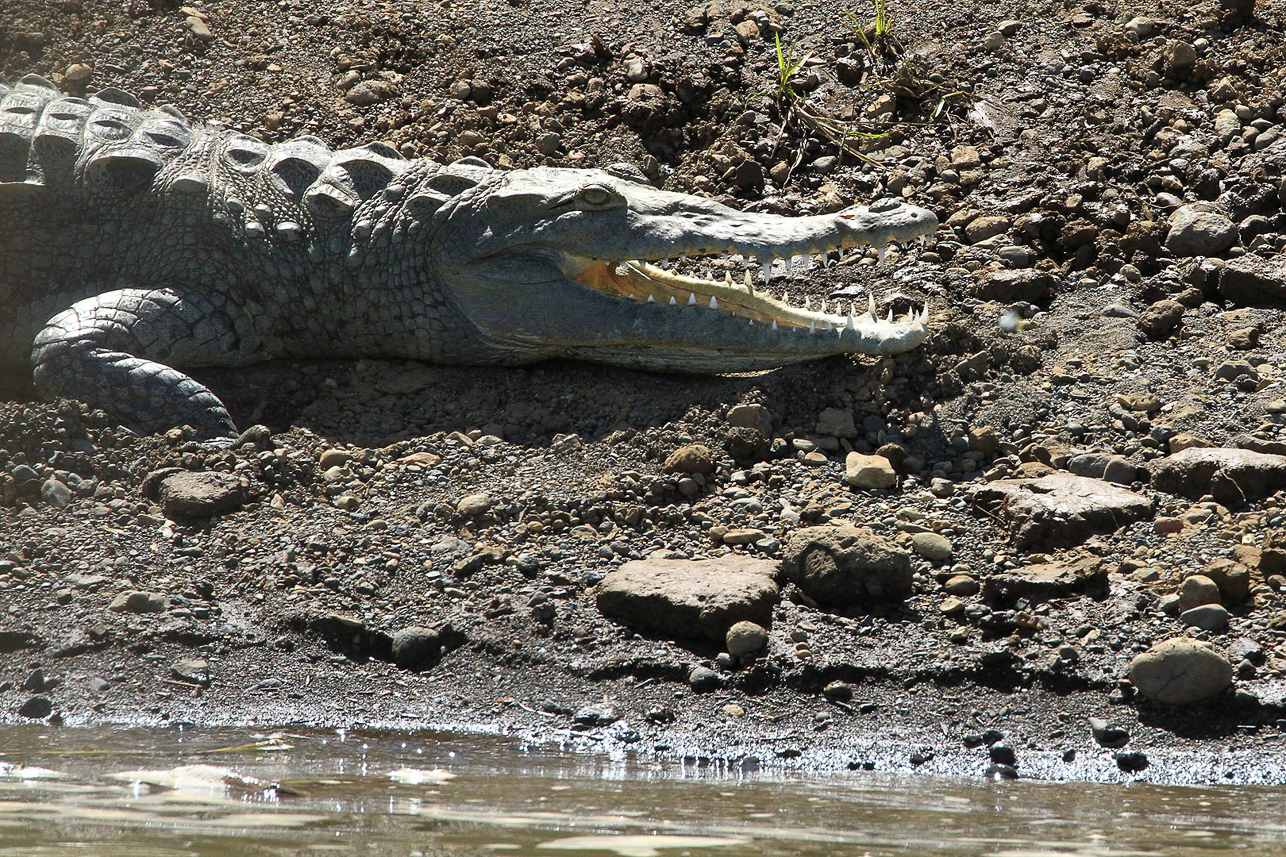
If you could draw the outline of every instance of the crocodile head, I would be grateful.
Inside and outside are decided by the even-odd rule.
[[[898,320],[875,318],[873,302],[869,312],[796,306],[770,295],[764,283],[774,260],[819,254],[824,260],[842,248],[910,241],[934,232],[939,224],[933,213],[892,198],[830,214],[794,218],[738,211],[708,199],[654,189],[635,168],[614,166],[605,171],[548,167],[492,174],[442,207],[436,230],[440,274],[464,313],[490,339],[506,349],[538,357],[561,355],[607,363],[665,370],[716,372],[766,368],[842,353],[892,354],[915,348],[927,335],[927,310]],[[661,266],[671,260],[688,259],[687,268],[703,269],[702,256],[715,263],[726,253],[747,266],[709,278],[670,272]]]

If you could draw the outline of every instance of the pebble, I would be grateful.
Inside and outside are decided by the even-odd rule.
[[[1120,747],[1127,743],[1130,737],[1128,731],[1120,727],[1111,724],[1106,720],[1099,718],[1091,717],[1088,722],[1094,739],[1101,747]]]
[[[823,695],[829,699],[844,702],[852,700],[854,693],[854,689],[852,685],[846,682],[836,680],[828,683],[823,689]]]
[[[701,692],[713,691],[722,685],[722,677],[712,669],[702,666],[697,666],[691,670],[688,676],[688,684],[694,691]]]
[[[952,576],[944,583],[943,587],[946,592],[953,596],[968,597],[977,594],[980,590],[980,583],[972,576],[960,574]]]

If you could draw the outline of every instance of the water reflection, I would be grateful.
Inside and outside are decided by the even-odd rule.
[[[1236,851],[1255,854],[1286,853],[1286,790],[1260,787],[1202,788],[984,781],[865,773],[801,777],[767,770],[723,769],[591,756],[497,737],[434,733],[356,732],[251,733],[245,730],[58,729],[12,726],[0,729],[0,855],[87,853],[109,855],[190,854],[249,855],[295,853],[304,849],[372,854],[551,854],[668,857],[672,855],[1003,855],[1007,857],[1189,855]]]

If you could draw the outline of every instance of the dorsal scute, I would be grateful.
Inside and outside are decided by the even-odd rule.
[[[141,110],[143,106],[139,100],[130,94],[118,89],[109,87],[100,90],[89,98],[92,103],[108,104],[135,110]]]
[[[220,161],[227,166],[241,173],[251,173],[260,168],[270,154],[271,147],[257,138],[235,132],[226,132],[221,136]]]
[[[155,178],[167,161],[162,154],[149,147],[131,146],[126,148],[114,149],[99,153],[86,164],[85,179],[96,186],[110,191],[131,192],[150,188]]]
[[[265,164],[270,181],[277,191],[292,199],[298,198],[315,182],[329,164],[332,153],[319,139],[309,136],[304,136],[273,146]]]
[[[376,143],[335,152],[324,170],[317,180],[304,194],[306,202],[314,214],[323,217],[347,213],[385,189],[394,178],[402,174],[408,167],[408,162],[390,146]]]
[[[33,155],[47,169],[56,163],[65,166],[73,164],[81,143],[85,125],[94,109],[85,99],[66,97],[48,103],[40,117],[33,142]]]
[[[61,90],[45,77],[35,74],[26,74],[18,82],[17,88],[21,88],[30,91],[43,93],[49,98],[56,98],[62,96]]]

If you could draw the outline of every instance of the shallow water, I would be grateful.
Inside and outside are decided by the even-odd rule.
[[[491,736],[415,732],[254,732],[243,729],[88,729],[0,726],[0,854],[193,855],[361,854],[380,855],[548,854],[647,857],[745,855],[1104,855],[1286,854],[1286,788],[1208,788],[1005,782],[864,773],[807,776],[762,770],[751,772],[578,753]]]

